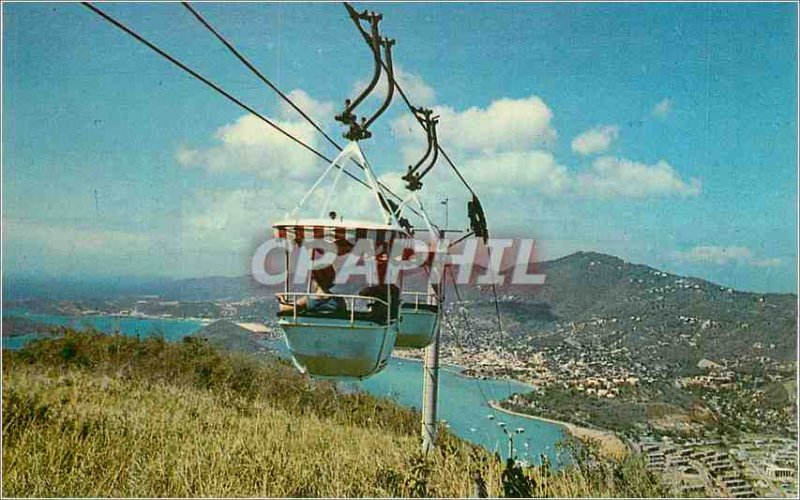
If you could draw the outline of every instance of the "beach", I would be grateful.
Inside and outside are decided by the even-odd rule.
[[[515,412],[502,407],[495,401],[489,401],[489,406],[498,411],[519,417],[528,418],[558,425],[563,427],[573,436],[580,439],[590,439],[599,442],[601,453],[607,457],[618,458],[623,456],[628,453],[629,449],[621,439],[614,433],[607,430],[587,428],[566,422]]]

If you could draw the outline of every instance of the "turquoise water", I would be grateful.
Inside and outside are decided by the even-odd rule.
[[[562,427],[545,422],[515,416],[492,410],[486,403],[486,399],[501,400],[516,392],[530,392],[531,387],[514,382],[468,378],[449,370],[440,370],[439,419],[445,420],[455,434],[499,453],[505,459],[508,454],[508,439],[497,422],[505,422],[507,430],[525,429],[523,433],[514,436],[513,445],[518,458],[538,464],[540,454],[545,454],[556,464],[555,443],[564,437]],[[388,396],[408,407],[420,407],[422,396],[422,365],[418,362],[393,358],[384,371],[358,384],[373,395]]]
[[[177,341],[202,327],[202,323],[196,320],[145,318],[105,316],[70,316],[32,313],[28,311],[15,309],[3,311],[3,315],[21,317],[40,323],[56,326],[65,326],[80,329],[92,327],[103,332],[110,333],[118,332],[124,335],[145,337],[162,335],[166,340]],[[3,337],[2,344],[3,348],[18,349],[30,340],[47,335],[33,334],[10,338]]]
[[[523,429],[523,433],[514,435],[513,446],[517,458],[532,463],[540,463],[539,455],[546,454],[553,464],[566,463],[566,457],[559,458],[556,453],[555,444],[565,436],[563,427],[551,423],[523,417],[518,417],[494,410],[488,406],[487,400],[502,400],[514,393],[530,392],[532,387],[518,382],[492,379],[482,380],[458,375],[458,367],[447,367],[440,370],[439,405],[438,420],[444,420],[455,434],[501,455],[504,459],[508,456],[509,440],[498,423],[503,421],[508,432]],[[375,396],[388,397],[407,407],[420,408],[422,399],[423,372],[421,363],[413,360],[390,358],[388,365],[382,372],[363,381],[340,383],[345,389],[358,387]],[[269,342],[269,346],[283,356],[289,356],[284,340]]]
[[[554,465],[559,463],[555,443],[564,437],[563,427],[557,425],[527,418],[517,417],[493,410],[487,406],[487,399],[500,400],[515,392],[529,392],[532,388],[520,383],[496,380],[478,380],[459,375],[455,367],[440,370],[439,407],[439,420],[445,420],[454,434],[500,454],[504,459],[508,454],[509,440],[498,423],[503,422],[508,431],[523,429],[522,434],[516,434],[513,441],[514,449],[518,458],[533,463],[539,463],[539,455],[546,454]],[[202,327],[202,322],[193,320],[135,318],[100,316],[77,317],[40,314],[8,309],[4,314],[24,317],[33,321],[59,326],[92,327],[102,331],[142,336],[161,335],[167,340],[176,341]],[[422,364],[416,361],[392,358],[384,371],[362,382],[342,384],[346,388],[356,386],[375,396],[388,397],[407,407],[420,408],[422,395]],[[2,345],[4,349],[18,349],[28,342],[43,335],[31,334],[12,338],[3,338]],[[264,341],[281,355],[288,355],[284,341]]]

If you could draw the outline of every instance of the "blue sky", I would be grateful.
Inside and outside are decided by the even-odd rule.
[[[442,116],[442,142],[482,195],[495,234],[537,237],[542,258],[557,257],[578,250],[594,250],[744,289],[788,292],[796,289],[797,195],[797,18],[795,4],[777,4],[357,4],[382,11],[384,33],[399,40],[394,52],[404,86],[418,103],[433,106]],[[269,232],[269,223],[290,207],[324,165],[258,127],[245,113],[77,4],[3,4],[3,262],[6,274],[32,276],[193,276],[246,274],[254,246]],[[338,137],[333,115],[371,71],[369,55],[340,4],[197,4],[197,8],[281,88],[291,92]],[[178,4],[114,4],[100,7],[330,154],[330,148],[287,110]],[[397,175],[422,147],[418,131],[411,128],[398,100],[374,127],[375,137],[363,147],[383,180],[396,186]],[[439,219],[443,216],[440,198],[449,197],[451,224],[463,226],[465,194],[440,161],[423,194]],[[364,194],[351,185],[342,199],[357,206]]]

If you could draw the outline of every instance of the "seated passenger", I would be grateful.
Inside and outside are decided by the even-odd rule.
[[[299,298],[294,305],[287,301],[285,296],[281,295],[277,296],[280,305],[279,312],[286,312],[291,311],[296,307],[298,313],[305,311],[310,312],[335,313],[346,310],[346,305],[344,300],[340,297],[330,295],[333,288],[336,274],[336,269],[332,266],[312,270],[312,277],[316,285],[315,295]]]
[[[388,257],[385,253],[376,257],[378,284],[369,285],[360,290],[357,295],[374,298],[387,302],[391,305],[391,318],[397,318],[400,300],[400,289],[394,284],[386,284],[386,278],[388,263]],[[386,319],[387,315],[387,310],[385,305],[379,302],[373,302],[370,307],[371,316],[374,321],[382,321]]]

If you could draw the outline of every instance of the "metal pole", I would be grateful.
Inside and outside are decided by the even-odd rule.
[[[422,447],[423,453],[427,453],[434,448],[436,440],[436,428],[438,397],[439,351],[441,323],[444,305],[444,279],[445,273],[443,267],[439,277],[438,290],[434,290],[434,297],[438,298],[439,305],[437,326],[433,341],[426,349],[423,370],[423,384],[422,429]],[[440,230],[440,238],[444,238],[444,232]]]

